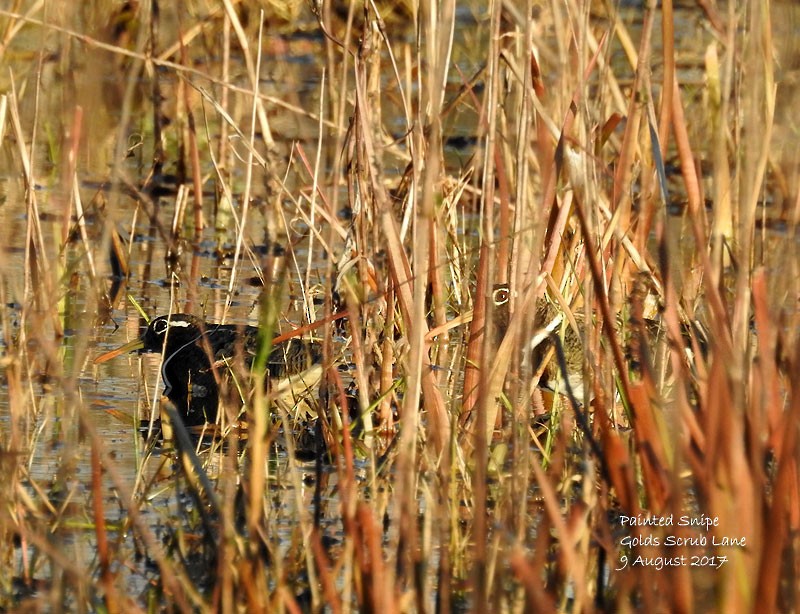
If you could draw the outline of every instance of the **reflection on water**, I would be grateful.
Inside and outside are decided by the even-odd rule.
[[[12,73],[33,170],[33,199],[27,199],[18,144],[8,131],[0,149],[0,295],[4,308],[0,336],[3,346],[23,348],[29,363],[17,365],[8,350],[1,357],[10,382],[0,390],[0,429],[3,446],[24,474],[23,513],[52,533],[53,541],[77,570],[96,569],[97,535],[91,511],[98,478],[111,548],[131,564],[114,569],[130,594],[145,594],[156,572],[140,533],[147,532],[177,560],[203,517],[204,502],[187,498],[178,455],[168,448],[151,449],[139,431],[139,423],[154,417],[162,388],[159,355],[129,355],[96,367],[93,358],[140,335],[140,315],[128,294],[151,316],[173,311],[193,312],[215,322],[258,323],[264,265],[277,243],[287,254],[288,274],[279,305],[282,328],[305,321],[304,308],[326,288],[327,259],[342,254],[342,233],[311,233],[312,175],[318,142],[327,193],[333,195],[326,223],[339,229],[355,196],[340,188],[340,164],[348,122],[328,119],[352,111],[352,86],[333,92],[321,88],[328,42],[309,13],[291,27],[267,28],[258,83],[266,105],[264,121],[255,126],[257,165],[246,167],[251,104],[247,64],[237,51],[225,66],[219,9],[197,8],[191,32],[174,11],[163,10],[157,49],[147,49],[145,27],[118,28],[110,6],[70,10],[70,3],[53,3],[44,17],[53,27],[25,27],[2,57]],[[268,468],[268,558],[288,566],[287,577],[303,577],[306,539],[297,516],[317,512],[334,557],[342,534],[339,486],[334,468],[289,464],[286,449],[276,443]],[[484,113],[471,97],[482,92],[483,78],[461,89],[484,69],[489,20],[483,4],[459,5],[459,21],[444,102],[456,101],[443,119],[448,170],[456,177],[482,154]],[[383,99],[372,101],[385,138],[377,147],[385,175],[400,181],[410,157],[400,139],[411,129],[395,79],[416,88],[416,67],[404,64],[416,40],[414,31],[397,24],[395,38],[399,77],[388,68],[381,74]],[[697,10],[679,13],[676,29],[699,33],[682,47],[681,82],[699,88],[704,78],[702,57],[713,36],[700,28]],[[198,456],[210,476],[227,475],[221,485],[247,497],[246,478],[231,471],[230,447],[201,445]],[[113,267],[110,258],[111,228],[120,233],[130,273],[120,293],[109,300]],[[46,564],[26,561],[39,545],[19,535],[14,570],[29,566],[35,578],[47,578]],[[548,86],[555,86],[565,69],[546,54],[550,24],[543,13],[540,45]],[[675,216],[671,233],[687,259],[694,257],[685,218]],[[247,172],[254,172],[241,252],[237,244]],[[609,55],[618,75],[633,74],[622,48],[615,43]],[[190,123],[197,127],[192,137],[203,155],[195,170],[188,154]],[[104,473],[93,477],[92,445],[102,450]],[[796,88],[787,74],[780,91],[785,109]],[[167,64],[180,58],[179,27],[187,53],[182,72]],[[356,469],[356,480],[374,480],[367,461]],[[201,177],[200,207],[195,208],[193,173]],[[11,92],[11,76],[0,70],[0,92]],[[221,120],[217,101],[227,97],[229,119]],[[796,192],[797,179],[789,176],[784,201]],[[764,259],[781,259],[781,250],[761,249]],[[96,43],[117,44],[131,54],[114,53]],[[638,36],[634,7],[628,7],[632,33]],[[246,31],[251,45],[258,37],[253,22]],[[279,443],[282,426],[276,422],[274,441]],[[598,32],[612,25],[598,18]],[[225,510],[239,524],[238,510]],[[775,238],[764,234],[761,247]],[[147,53],[161,62],[143,61]]]
[[[319,260],[319,244],[309,253],[308,231],[288,191],[307,189],[308,176],[300,166],[273,170],[284,181],[277,193],[259,168],[250,194],[252,206],[243,234],[245,247],[232,294],[227,294],[236,251],[246,148],[230,126],[226,137],[215,120],[209,134],[198,130],[199,148],[209,149],[208,139],[230,138],[235,158],[218,160],[227,170],[236,210],[218,189],[213,165],[205,160],[202,213],[206,226],[197,235],[190,199],[158,177],[148,179],[155,145],[148,73],[154,68],[80,43],[64,33],[30,27],[8,52],[19,95],[22,124],[30,129],[37,119],[38,132],[26,145],[34,155],[35,206],[27,205],[18,152],[7,138],[0,152],[0,226],[2,293],[9,320],[2,339],[47,346],[30,348],[29,383],[21,392],[22,413],[10,409],[7,387],[0,391],[0,418],[5,448],[20,451],[24,486],[33,500],[38,521],[49,527],[54,542],[77,570],[95,569],[98,538],[91,513],[93,486],[92,444],[102,446],[104,469],[100,487],[102,511],[115,561],[129,562],[113,570],[129,595],[144,595],[157,572],[150,546],[140,540],[145,533],[177,559],[184,531],[196,526],[203,502],[191,500],[174,450],[148,447],[137,426],[151,417],[162,390],[158,357],[130,355],[97,367],[92,358],[139,335],[139,314],[124,295],[129,293],[150,316],[177,310],[201,314],[212,322],[257,323],[263,260],[276,240],[293,257],[280,306],[282,327],[301,320],[304,291],[310,301],[325,271],[315,264],[306,278],[306,259]],[[282,446],[271,455],[266,529],[274,549],[267,558],[283,563],[291,577],[302,577],[305,537],[297,518],[315,508],[333,550],[342,531],[336,479],[330,467],[291,469]],[[263,47],[276,50],[262,68],[261,92],[282,102],[269,119],[277,149],[269,153],[284,168],[297,140],[312,152],[319,132],[318,121],[304,109],[318,108],[322,37],[268,36]],[[191,75],[183,82],[173,71],[158,69],[164,144],[163,176],[182,175],[175,132],[165,126],[186,120],[181,97],[189,95],[197,123],[214,108],[192,88],[202,87],[218,100],[222,89]],[[110,288],[109,227],[123,238],[130,275],[106,315],[103,296]],[[28,310],[26,328],[19,327],[29,286],[43,281],[25,275],[45,259],[59,288]],[[109,41],[101,15],[68,11],[50,16],[58,26]],[[40,544],[28,544],[24,535],[12,569],[26,569],[49,590],[54,579],[46,565],[27,560]],[[210,39],[191,46],[193,66],[217,75],[221,58],[203,56]],[[228,451],[218,447],[199,451],[199,458],[210,476],[218,476]],[[69,178],[67,159],[79,106],[82,110],[75,183]],[[235,124],[244,126],[250,98],[234,91],[229,107]],[[243,61],[234,56],[227,81],[237,87],[249,87]],[[31,214],[39,221],[43,253],[30,249]],[[177,40],[177,22],[161,21],[163,40]],[[70,187],[77,185],[84,215],[78,218]],[[42,68],[36,116],[36,66],[41,58]],[[37,313],[57,310],[59,327]],[[202,561],[187,561],[187,569],[201,573]],[[9,88],[8,75],[0,75],[0,89]],[[210,37],[219,36],[218,25],[209,24]],[[323,138],[332,139],[335,132],[325,127]],[[30,589],[18,586],[18,597]]]

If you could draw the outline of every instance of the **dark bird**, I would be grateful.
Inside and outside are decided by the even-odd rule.
[[[97,365],[129,351],[163,353],[161,372],[165,387],[164,394],[176,408],[186,426],[195,426],[216,420],[220,396],[219,377],[227,372],[242,373],[252,367],[259,346],[259,331],[258,327],[208,323],[190,314],[174,314],[153,319],[140,338],[132,341],[95,359]],[[273,345],[266,363],[268,385],[277,385],[279,380],[294,379],[291,386],[299,383],[306,391],[318,382],[322,374],[320,345],[294,338]]]

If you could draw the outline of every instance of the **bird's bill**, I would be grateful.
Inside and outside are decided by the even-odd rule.
[[[99,356],[94,360],[94,364],[100,364],[108,361],[122,354],[136,350],[140,350],[144,348],[144,342],[140,339],[136,339],[120,347]]]

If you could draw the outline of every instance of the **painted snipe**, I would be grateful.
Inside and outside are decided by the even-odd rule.
[[[216,421],[220,394],[218,379],[235,364],[250,370],[257,350],[259,329],[255,327],[208,323],[190,314],[174,314],[153,319],[140,338],[95,358],[95,364],[100,364],[129,351],[163,353],[161,372],[165,387],[164,394],[175,407],[187,427]],[[320,344],[291,339],[274,345],[267,360],[267,375],[270,383],[288,378],[296,380],[306,391],[317,383],[322,375]]]

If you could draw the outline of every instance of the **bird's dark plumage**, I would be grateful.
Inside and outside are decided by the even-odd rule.
[[[153,319],[139,339],[98,357],[96,363],[104,362],[127,351],[154,352],[163,353],[162,376],[165,386],[164,395],[173,403],[187,427],[215,421],[219,402],[218,377],[229,369],[240,373],[250,369],[258,349],[259,331],[257,327],[207,323],[190,314],[173,314]],[[321,361],[319,344],[305,343],[298,339],[290,339],[274,346],[271,350],[267,361],[267,374],[269,378],[279,378],[299,374]]]

